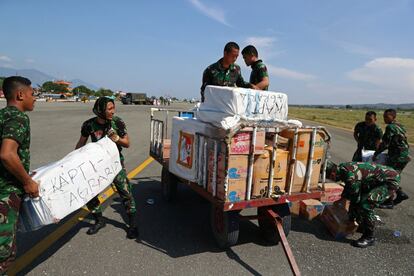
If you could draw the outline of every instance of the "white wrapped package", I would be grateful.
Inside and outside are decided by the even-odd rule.
[[[373,162],[373,156],[375,152],[376,151],[370,150],[362,150],[362,162]],[[377,156],[377,160],[374,162],[380,164],[385,165],[387,160],[388,155],[385,153],[381,153]]]
[[[97,142],[88,144],[70,153],[60,160],[42,167],[33,171],[34,172],[33,179],[39,183],[39,193],[40,197],[36,199],[25,198],[23,202],[19,228],[23,231],[29,231],[38,229],[45,225],[57,222],[69,214],[85,205],[86,203],[101,192],[112,183],[115,177],[122,169],[119,153],[116,144],[106,137]]]
[[[204,91],[205,101],[201,103],[196,113],[196,117],[202,121],[207,122],[224,129],[230,129],[237,125],[240,121],[283,121],[287,120],[288,114],[288,98],[286,94],[275,92],[257,90],[242,88],[211,86],[207,86]]]
[[[224,137],[225,134],[223,130],[217,128],[193,118],[187,118],[173,117],[172,122],[171,145],[171,150],[169,162],[169,171],[174,174],[184,179],[195,182],[197,177],[196,159],[198,158],[197,139],[196,133],[200,133],[212,137]]]

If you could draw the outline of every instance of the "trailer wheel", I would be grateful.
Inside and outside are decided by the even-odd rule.
[[[272,207],[259,207],[258,210],[259,219],[258,220],[260,231],[265,240],[272,244],[276,244],[280,241],[280,237],[278,233],[277,234],[277,229],[273,222],[264,216],[266,209],[270,208],[282,218],[282,224],[285,235],[287,237],[290,231],[291,227],[291,216],[288,204],[273,205]]]
[[[210,215],[211,221],[211,226],[214,237],[218,245],[221,249],[225,249],[234,245],[237,244],[239,233],[239,211],[230,211],[224,212],[222,206],[216,206],[215,204],[211,204],[211,211]]]
[[[161,180],[162,190],[162,195],[163,199],[169,202],[173,201],[176,197],[177,191],[177,187],[178,181],[175,175],[171,173],[167,169],[163,167],[162,170]]]

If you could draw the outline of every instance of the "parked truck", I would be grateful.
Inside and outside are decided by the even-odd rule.
[[[125,104],[134,104],[138,105],[139,104],[143,105],[148,104],[148,99],[146,93],[126,93],[126,95],[121,98],[122,103]]]

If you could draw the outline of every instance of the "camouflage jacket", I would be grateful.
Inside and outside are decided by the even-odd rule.
[[[201,91],[202,100],[204,100],[204,90],[207,85],[226,86],[233,87],[237,86],[238,87],[250,88],[251,87],[250,83],[245,82],[242,76],[240,67],[236,64],[231,64],[226,70],[222,65],[222,58],[220,60],[206,68],[203,74],[202,82]]]
[[[29,172],[30,166],[30,121],[28,115],[20,111],[15,106],[8,106],[0,110],[0,133],[1,139],[0,146],[4,139],[14,139],[19,145],[17,152],[23,166],[27,173]],[[20,194],[24,194],[23,186],[12,174],[7,171],[1,161],[0,164],[0,191],[13,192]]]
[[[261,61],[263,60],[257,60],[256,62],[251,65],[252,71],[250,77],[250,83],[255,84],[257,84],[263,80],[263,78],[268,77],[269,77],[268,73],[267,68],[263,62]],[[268,90],[268,86],[263,89],[264,90]]]
[[[81,131],[81,135],[84,137],[91,137],[91,142],[96,142],[105,136],[111,128],[115,130],[118,135],[122,138],[127,134],[126,126],[123,120],[120,117],[114,116],[113,117],[110,123],[109,122],[103,125],[98,123],[95,117],[89,119],[82,124]],[[122,147],[117,145],[119,152],[121,153]],[[121,155],[121,159],[123,159],[122,153]]]
[[[370,126],[367,126],[365,122],[360,122],[355,125],[354,130],[354,135],[358,137],[358,146],[361,150],[363,148],[366,150],[376,150],[376,141],[380,140],[382,137],[383,133],[381,129],[378,125],[375,124]]]
[[[350,200],[355,203],[359,202],[361,198],[361,194],[368,193],[374,188],[384,185],[387,185],[388,189],[396,190],[399,186],[400,182],[400,176],[398,172],[391,168],[386,166],[373,163],[363,162],[345,162],[347,163],[342,163],[338,166],[337,177],[341,180],[345,182],[345,187],[342,196]]]
[[[390,163],[397,162],[406,162],[410,161],[409,152],[409,146],[407,141],[406,132],[405,128],[401,124],[396,122],[391,122],[393,123],[388,124],[385,130],[385,132],[382,138],[382,141],[375,153],[375,156],[388,148],[388,155]]]

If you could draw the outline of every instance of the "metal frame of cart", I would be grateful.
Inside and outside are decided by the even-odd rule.
[[[225,138],[219,139],[196,132],[196,150],[199,157],[194,159],[197,173],[197,182],[188,181],[173,174],[169,171],[169,158],[163,156],[163,141],[168,137],[168,118],[173,112],[180,117],[188,115],[192,112],[167,109],[151,108],[150,155],[162,165],[162,194],[164,199],[170,201],[175,198],[178,183],[186,184],[192,189],[211,203],[211,229],[220,248],[226,248],[237,244],[239,232],[239,223],[240,219],[251,220],[258,220],[259,228],[266,240],[275,244],[281,241],[293,272],[298,276],[300,273],[286,238],[290,230],[291,218],[288,203],[308,199],[319,199],[326,181],[326,175],[327,155],[331,136],[325,128],[320,126],[314,127],[303,127],[281,126],[274,123],[265,122],[243,123],[236,128],[227,132]],[[273,148],[271,156],[271,165],[269,169],[268,187],[266,191],[273,191],[274,165],[277,158],[277,146],[280,130],[294,128],[293,149],[291,158],[288,164],[287,188],[285,194],[274,194],[267,192],[266,197],[253,199],[251,198],[254,155],[254,151],[256,144],[256,134],[259,129],[263,129],[268,133],[273,133]],[[224,142],[227,146],[226,156],[228,156],[230,139],[240,131],[252,133],[251,137],[246,195],[245,200],[234,202],[227,202],[216,198],[217,185],[227,185],[227,175],[224,183],[217,183],[218,157],[218,143]],[[292,193],[299,129],[305,129],[311,132],[310,148],[305,177],[306,192]],[[310,186],[312,174],[312,164],[316,135],[318,131],[324,131],[326,146],[321,179],[322,190],[311,190]],[[208,148],[213,148],[213,166],[212,179],[213,193],[208,193],[207,188],[208,160],[211,159]],[[257,208],[257,215],[251,216],[240,216],[240,211],[247,208]],[[155,119],[155,112],[164,112],[162,119]],[[225,172],[229,169],[225,161]]]

